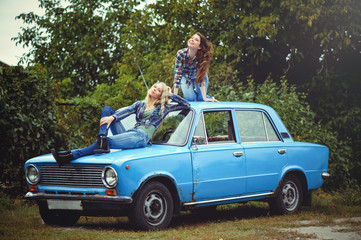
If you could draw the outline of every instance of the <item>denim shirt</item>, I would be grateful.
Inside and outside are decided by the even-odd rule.
[[[119,111],[119,110],[113,115],[116,120],[121,120],[134,113],[136,114],[136,121],[135,128],[143,124],[144,124],[147,129],[151,123],[156,129],[161,122],[169,112],[174,111],[187,109],[191,106],[186,100],[175,94],[172,94],[169,98],[178,104],[165,104],[163,113],[161,110],[161,106],[159,105],[156,106],[153,113],[150,115],[149,119],[143,119],[143,114],[147,107],[144,101],[138,101],[126,108]]]

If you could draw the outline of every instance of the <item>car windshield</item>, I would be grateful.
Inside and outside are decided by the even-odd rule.
[[[187,110],[176,111],[169,113],[159,126],[153,135],[151,139],[152,144],[161,144],[180,145],[184,145],[187,139],[191,125],[192,115],[193,115],[191,110],[187,109]]]

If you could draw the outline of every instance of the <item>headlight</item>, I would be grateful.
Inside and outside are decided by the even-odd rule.
[[[40,174],[37,168],[33,165],[28,165],[26,169],[26,178],[29,184],[34,185],[35,185],[39,182],[40,178]]]
[[[102,173],[102,178],[103,182],[106,187],[113,188],[117,185],[118,179],[116,171],[111,167],[105,167]]]

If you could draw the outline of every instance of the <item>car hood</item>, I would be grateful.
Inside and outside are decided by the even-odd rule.
[[[187,147],[183,147],[167,145],[149,145],[145,148],[131,149],[127,149],[123,150],[119,149],[111,149],[111,152],[106,154],[92,155],[87,156],[76,159],[71,162],[73,164],[93,164],[98,165],[110,164],[116,161],[119,162],[124,162],[138,159],[151,158],[164,155],[171,155],[179,153],[186,151],[189,151]],[[27,164],[55,163],[55,159],[53,158],[52,154],[48,154],[40,156],[27,160]]]

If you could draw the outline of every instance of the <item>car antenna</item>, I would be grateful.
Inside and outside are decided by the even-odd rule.
[[[139,70],[145,85],[147,89],[148,90],[149,90],[148,86],[145,80],[141,69],[137,61],[136,55],[134,50],[132,47],[132,49],[134,56],[135,62]]]

